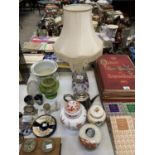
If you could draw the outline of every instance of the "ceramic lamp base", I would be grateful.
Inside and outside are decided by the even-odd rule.
[[[82,72],[73,72],[72,77],[72,88],[74,93],[77,93],[88,92],[89,85],[87,73],[83,70]]]

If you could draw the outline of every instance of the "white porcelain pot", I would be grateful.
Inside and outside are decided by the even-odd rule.
[[[89,122],[94,124],[98,126],[104,125],[103,124],[106,118],[106,114],[102,107],[98,105],[92,105],[89,110],[88,113],[87,117]]]
[[[55,61],[51,60],[43,60],[39,61],[35,63],[31,66],[31,72],[38,77],[43,77],[51,75],[56,72],[56,71],[58,67],[57,63]]]
[[[70,101],[68,102],[67,102],[66,106],[62,108],[61,112],[60,113],[60,119],[63,125],[68,128],[71,129],[78,129],[85,123],[86,119],[86,111],[83,105],[78,102],[74,101]]]
[[[92,124],[86,124],[80,128],[79,134],[79,138],[80,142],[85,148],[90,149],[95,149],[100,143],[102,139],[101,131],[100,130],[96,125]]]

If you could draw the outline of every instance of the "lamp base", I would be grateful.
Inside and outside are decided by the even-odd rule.
[[[78,72],[73,72],[72,77],[72,88],[74,93],[79,93],[88,92],[89,84],[87,73],[83,70],[84,71]]]

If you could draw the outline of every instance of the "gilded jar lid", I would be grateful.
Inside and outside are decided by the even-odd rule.
[[[72,100],[68,102],[67,103],[65,107],[65,113],[68,115],[73,116],[77,116],[81,111],[81,106],[80,102]]]
[[[105,116],[105,113],[102,107],[98,105],[92,105],[89,110],[89,114],[93,117],[95,118],[99,118],[103,117],[104,114]]]

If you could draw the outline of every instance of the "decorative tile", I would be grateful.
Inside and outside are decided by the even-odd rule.
[[[109,106],[110,112],[119,112],[119,108],[117,104],[110,104]]]
[[[121,118],[116,120],[117,121],[117,125],[119,130],[128,130],[128,126],[127,121],[125,118]]]
[[[128,111],[131,112],[135,112],[135,104],[127,104]]]
[[[125,102],[127,103],[123,102],[104,102],[103,104],[105,111],[108,117],[109,116],[116,116],[125,115],[129,115],[134,116],[135,114],[135,103],[133,102]]]

